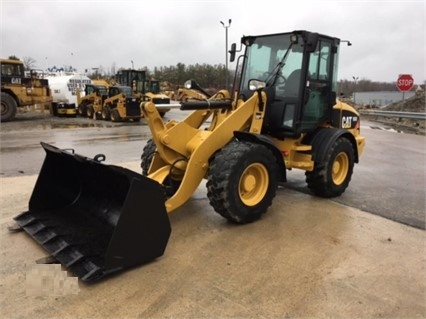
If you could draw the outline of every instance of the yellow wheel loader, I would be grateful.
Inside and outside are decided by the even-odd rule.
[[[189,80],[184,83],[184,87],[183,88],[179,88],[177,92],[177,96],[176,100],[179,101],[188,101],[201,100],[205,100],[210,99],[211,95],[200,87],[198,83],[194,80]]]
[[[143,175],[120,167],[101,163],[105,156],[101,154],[92,159],[42,143],[46,157],[29,203],[29,209],[15,218],[18,226],[26,231],[58,261],[83,280],[95,281],[111,273],[147,262],[164,254],[171,230],[168,215],[188,201],[203,179],[207,180],[207,198],[216,212],[231,222],[242,224],[255,221],[264,215],[273,201],[278,185],[286,181],[286,171],[293,169],[305,170],[307,185],[314,194],[324,197],[340,196],[347,188],[353,172],[354,164],[358,162],[366,141],[360,134],[360,119],[356,110],[336,99],[337,67],[340,39],[306,31],[243,37],[241,42],[245,49],[238,59],[233,95],[224,89],[204,101],[180,102],[181,110],[192,110],[184,120],[164,122],[155,104],[150,101],[141,103],[141,109],[153,134],[142,154]],[[231,47],[231,61],[235,58],[237,48],[234,43]]]

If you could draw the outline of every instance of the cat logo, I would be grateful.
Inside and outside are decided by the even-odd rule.
[[[348,129],[351,128],[355,127],[358,120],[358,117],[356,116],[343,116],[342,119],[342,128]]]

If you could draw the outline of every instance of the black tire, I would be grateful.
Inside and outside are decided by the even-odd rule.
[[[58,116],[57,103],[53,102],[51,104],[51,112],[53,116]]]
[[[119,113],[117,109],[112,109],[110,114],[110,118],[112,122],[120,122],[121,120],[120,114]]]
[[[353,171],[355,154],[352,144],[347,138],[340,137],[332,144],[326,155],[324,162],[320,163],[315,163],[314,171],[305,173],[306,177],[306,181],[310,190],[317,195],[325,198],[329,198],[339,196],[345,191],[349,184]]]
[[[12,120],[15,118],[17,111],[17,103],[13,97],[6,93],[1,92],[1,122],[7,122]]]
[[[149,172],[149,169],[155,153],[156,153],[156,147],[155,142],[151,139],[149,139],[146,144],[143,150],[141,157],[141,161],[142,175],[147,176]],[[173,196],[180,186],[181,180],[176,179],[169,175],[166,178],[163,183],[163,187],[166,197],[170,197]]]
[[[149,139],[143,149],[143,151],[141,157],[141,163],[142,175],[147,176],[148,174],[149,168],[156,150],[156,146],[153,140]]]
[[[93,119],[94,117],[94,109],[92,104],[88,104],[90,105],[87,105],[86,114],[88,118]]]
[[[110,111],[109,107],[105,107],[102,109],[101,116],[102,120],[109,121],[110,119]]]
[[[271,151],[265,146],[260,144],[245,142],[233,141],[216,153],[210,162],[208,174],[207,193],[210,203],[214,210],[229,221],[241,224],[252,222],[259,219],[267,210],[276,194],[276,190],[278,185],[279,167],[275,157]]]
[[[87,115],[87,104],[84,102],[83,102],[79,104],[77,109],[78,115],[83,116],[81,117],[86,117]]]

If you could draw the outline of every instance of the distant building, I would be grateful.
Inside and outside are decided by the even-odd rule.
[[[360,105],[367,105],[379,107],[388,105],[393,103],[398,102],[404,99],[407,99],[415,95],[414,91],[405,92],[405,93],[397,91],[373,91],[371,92],[355,92],[352,98],[355,104]]]

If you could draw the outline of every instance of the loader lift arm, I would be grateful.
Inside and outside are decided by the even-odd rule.
[[[197,109],[181,122],[172,121],[164,123],[154,104],[150,102],[142,103],[141,109],[150,127],[157,150],[150,168],[148,177],[162,184],[172,174],[180,179],[179,187],[173,195],[167,199],[165,204],[167,212],[172,212],[185,203],[192,195],[206,175],[209,165],[209,160],[216,151],[222,148],[231,141],[235,131],[251,130],[260,132],[261,122],[263,118],[264,111],[259,108],[259,98],[267,99],[265,93],[254,94],[246,103],[240,103],[235,109],[231,110],[231,102],[190,102],[182,103],[182,109]],[[214,111],[213,106],[219,107],[221,112],[225,107],[230,114],[212,130],[201,128]],[[171,138],[179,135],[179,139]],[[198,110],[204,105],[205,109]]]

